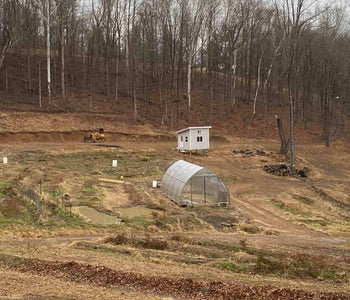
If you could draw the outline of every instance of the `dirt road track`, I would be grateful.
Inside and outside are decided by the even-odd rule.
[[[69,281],[113,288],[121,288],[133,290],[137,290],[157,295],[166,295],[178,298],[201,299],[276,299],[350,299],[348,295],[339,293],[311,292],[293,289],[280,289],[269,286],[251,286],[239,285],[217,281],[205,282],[195,281],[191,279],[174,279],[167,277],[162,277],[146,276],[136,273],[128,273],[115,270],[102,266],[95,266],[73,262],[64,263],[55,261],[48,261],[5,255],[0,255],[0,267],[9,269],[25,273],[29,273],[44,276],[52,276]]]

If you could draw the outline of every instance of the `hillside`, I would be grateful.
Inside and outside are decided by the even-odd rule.
[[[122,131],[123,124],[129,123],[131,128],[137,125],[150,125],[153,131],[167,132],[172,129],[177,130],[187,126],[205,125],[209,124],[213,126],[214,133],[242,137],[279,139],[275,116],[282,118],[287,136],[289,125],[289,113],[285,98],[275,90],[269,92],[270,96],[265,105],[265,98],[260,93],[257,98],[256,116],[252,119],[254,96],[252,91],[250,100],[246,98],[246,90],[243,84],[237,84],[237,101],[232,112],[225,89],[227,77],[223,73],[218,75],[215,97],[209,105],[205,83],[205,76],[199,72],[194,72],[192,87],[192,119],[190,124],[187,117],[186,82],[184,78],[180,81],[179,99],[177,99],[177,89],[171,83],[170,69],[163,79],[162,94],[163,104],[160,105],[158,79],[152,76],[151,69],[146,69],[140,64],[138,85],[136,89],[137,99],[138,118],[134,120],[133,102],[128,90],[125,69],[122,65],[118,74],[119,82],[118,100],[116,102],[112,85],[110,95],[106,95],[105,76],[105,71],[103,67],[94,74],[94,90],[91,94],[90,87],[84,82],[81,72],[83,66],[76,61],[68,74],[72,79],[68,95],[64,100],[60,95],[60,89],[58,80],[59,74],[54,73],[54,96],[51,103],[48,102],[45,86],[45,66],[41,66],[42,94],[42,106],[39,108],[38,83],[37,76],[31,79],[31,91],[28,90],[28,79],[24,72],[26,63],[25,57],[14,54],[10,54],[7,69],[8,79],[8,87],[6,92],[4,84],[5,80],[0,83],[0,107],[2,111],[0,122],[0,132],[64,131],[79,131],[92,130],[101,127],[114,132]],[[295,126],[297,142],[313,141],[320,142],[324,141],[325,132],[323,128],[323,116],[316,102],[310,104],[308,117],[297,116]],[[348,114],[343,106],[335,106],[333,112],[330,131],[332,140],[349,137],[349,119]],[[37,66],[32,63],[31,74],[38,74]],[[45,58],[36,55],[36,60]],[[54,60],[53,65],[60,63]],[[144,101],[147,94],[147,103]]]
[[[38,107],[37,81],[33,80],[32,92],[28,92],[22,71],[25,59],[15,55],[8,63],[9,84],[7,93],[1,85],[0,100],[0,157],[6,156],[9,164],[0,164],[0,298],[9,299],[228,299],[349,299],[350,233],[350,167],[349,120],[342,106],[334,106],[331,131],[331,147],[324,147],[323,117],[316,101],[312,105],[306,128],[302,118],[296,119],[296,168],[309,170],[306,178],[273,175],[264,171],[264,165],[289,164],[289,156],[279,154],[279,138],[275,115],[280,116],[288,133],[288,108],[277,94],[269,100],[266,110],[266,127],[264,131],[264,102],[258,97],[257,114],[252,121],[253,99],[246,99],[244,86],[239,85],[237,101],[233,113],[224,97],[224,75],[218,76],[217,97],[213,101],[209,116],[204,82],[201,88],[199,71],[194,77],[192,123],[187,121],[186,100],[182,95],[179,105],[179,123],[171,125],[171,119],[162,118],[157,81],[152,82],[151,72],[147,73],[147,93],[150,103],[145,107],[142,80],[139,81],[138,118],[134,120],[133,103],[127,93],[125,74],[120,72],[120,96],[116,104],[113,95],[106,96],[102,71],[96,74],[95,88],[91,109],[89,88],[81,86],[78,79],[81,66],[77,63],[67,99],[60,98],[58,82],[55,95],[49,105],[43,87],[43,105]],[[169,166],[180,158],[214,171],[223,181],[230,193],[231,203],[225,207],[180,207],[162,194],[161,189],[151,187],[155,179],[161,184],[162,176]],[[175,130],[188,126],[212,124],[210,156],[177,152]],[[83,143],[84,136],[99,128],[105,128],[106,139],[104,143]],[[165,77],[162,94],[170,99],[175,92]],[[118,168],[113,168],[111,162],[118,159]],[[186,94],[184,84],[180,95]]]

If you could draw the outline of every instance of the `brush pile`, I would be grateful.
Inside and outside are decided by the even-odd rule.
[[[310,171],[308,168],[304,167],[305,168],[299,170],[295,170],[294,175],[290,166],[286,164],[278,164],[276,165],[265,165],[263,169],[267,172],[277,176],[296,176],[304,178],[308,177],[307,176],[307,175]]]
[[[266,155],[265,151],[253,148],[254,149],[247,149],[237,150],[233,150],[233,153],[236,154],[245,154],[247,156],[252,156],[257,155],[262,156],[266,156]]]

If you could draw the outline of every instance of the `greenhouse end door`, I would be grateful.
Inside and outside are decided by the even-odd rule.
[[[219,186],[218,178],[215,176],[206,176],[205,179],[205,183],[204,187],[205,193],[205,200],[207,205],[212,205],[218,203],[218,184]]]
[[[194,176],[191,178],[192,202],[195,205],[201,204],[199,205],[205,204],[204,184],[205,177],[201,176]]]
[[[192,177],[186,186],[184,195],[188,202],[194,205],[214,205],[220,202],[218,198],[218,189],[220,188],[220,184],[218,179],[216,176],[212,176],[207,174],[203,175],[197,175]]]

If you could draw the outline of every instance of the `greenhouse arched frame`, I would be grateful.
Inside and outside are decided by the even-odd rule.
[[[180,205],[228,205],[230,202],[230,197],[228,189],[222,180],[213,172],[203,167],[183,160],[179,160],[171,165],[167,170],[163,176],[161,185],[162,189],[162,193],[175,202]]]

